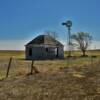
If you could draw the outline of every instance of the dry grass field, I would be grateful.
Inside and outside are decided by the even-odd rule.
[[[88,57],[77,57],[81,54],[80,53],[79,51],[73,52],[73,55],[78,56],[68,59],[66,58],[62,60],[54,60],[36,61],[35,60],[34,65],[39,71],[39,73],[38,74],[28,75],[29,71],[30,73],[31,65],[31,61],[26,61],[24,58],[24,52],[22,51],[0,51],[0,100],[100,100],[100,53],[99,49],[98,51],[89,51],[87,52],[89,56],[94,55],[98,56],[94,58]],[[9,76],[8,78],[5,78],[6,72],[10,57],[14,57],[13,58],[10,71]],[[65,57],[67,54],[68,53],[65,53]]]

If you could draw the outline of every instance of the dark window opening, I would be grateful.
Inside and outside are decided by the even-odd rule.
[[[48,50],[50,49],[46,48],[46,52],[50,51]]]
[[[29,48],[29,56],[32,56],[32,48]]]

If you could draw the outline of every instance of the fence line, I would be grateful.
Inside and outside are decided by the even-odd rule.
[[[20,68],[20,72],[22,72],[22,70],[23,68],[26,72],[27,74],[29,72],[29,75],[32,75],[34,73],[40,73],[40,71],[36,68],[35,63],[36,62],[32,60],[31,62],[29,61],[20,60],[15,58],[10,57],[9,62],[7,65],[8,59],[6,60],[5,58],[4,62],[2,58],[1,61],[0,66],[1,70],[0,68],[0,72],[2,75],[2,72],[6,71],[6,73],[4,75],[7,79],[10,74],[9,73],[13,72],[14,74],[13,75],[18,71],[19,71],[18,69]],[[91,65],[91,67],[95,65],[95,62],[98,62],[99,65],[100,61],[99,59],[95,59],[95,57],[91,57],[93,56],[89,57],[87,57],[89,58],[85,60],[89,60],[89,65]],[[73,61],[75,61],[73,59],[69,58],[66,60],[64,61],[68,63],[67,64],[66,67],[70,67],[72,62]],[[28,70],[28,71],[26,71],[26,67]],[[5,66],[3,66],[4,63]],[[77,59],[76,57],[75,59]],[[55,61],[56,63],[56,60]],[[6,66],[8,67],[5,67]]]

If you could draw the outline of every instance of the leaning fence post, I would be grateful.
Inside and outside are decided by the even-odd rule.
[[[8,77],[10,68],[11,67],[12,57],[11,57],[9,61],[9,63],[7,68],[6,79]]]
[[[32,75],[33,73],[33,69],[35,73],[39,73],[39,71],[35,68],[34,63],[34,61],[32,59],[31,70],[30,74]]]

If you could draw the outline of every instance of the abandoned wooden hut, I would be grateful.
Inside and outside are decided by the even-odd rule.
[[[56,40],[52,37],[48,35],[40,35],[25,45],[25,49],[27,49],[25,51],[26,59],[31,60],[38,60],[53,59],[57,59],[55,58],[60,59],[64,58],[64,48],[63,44]]]

